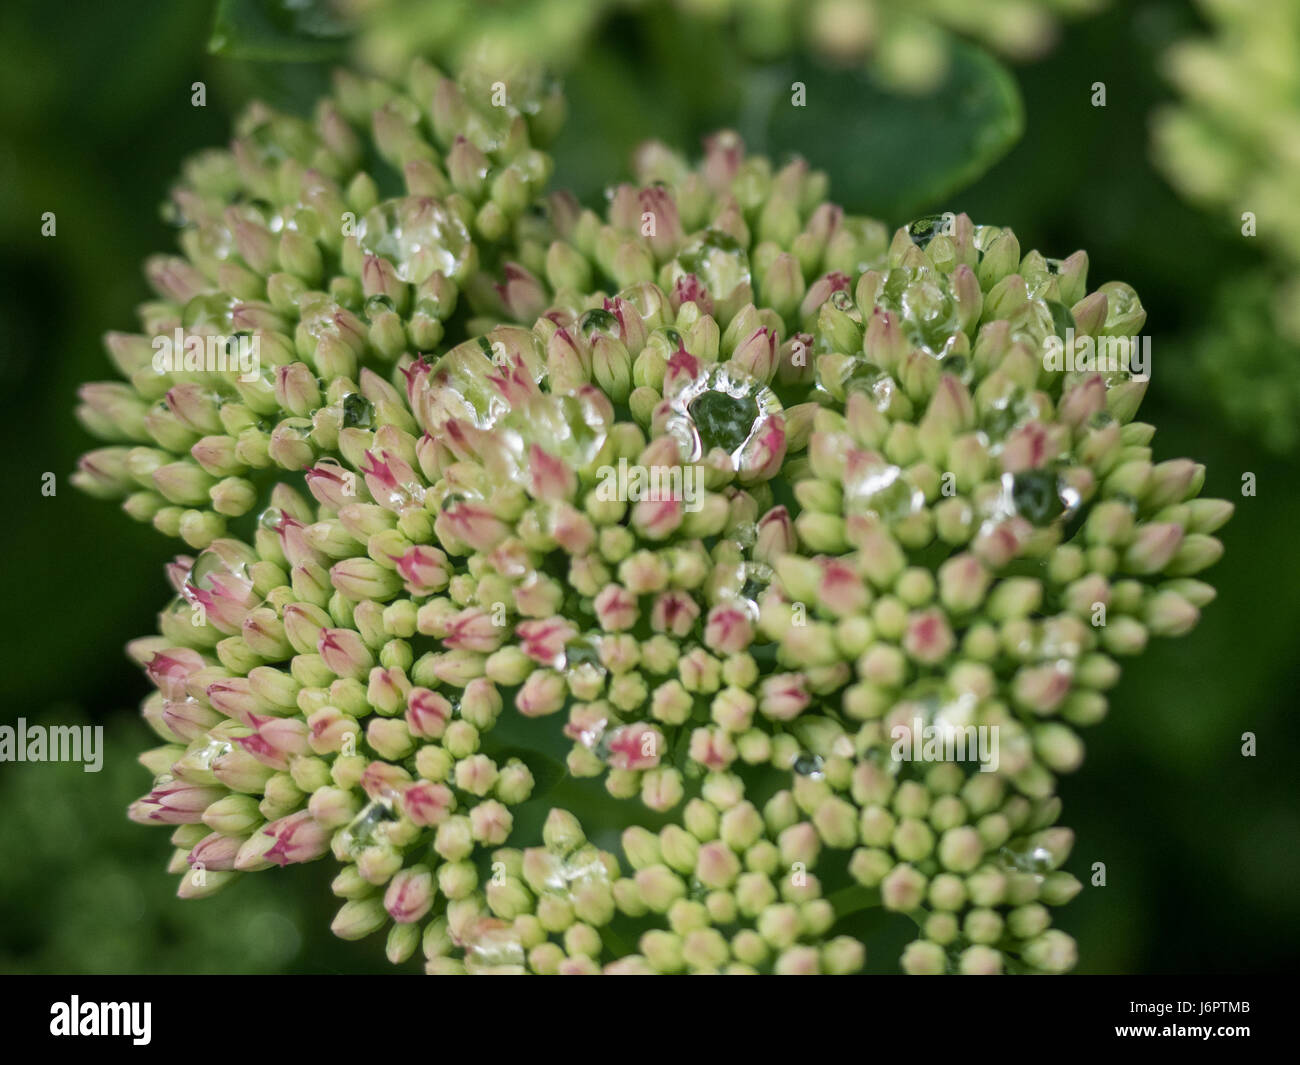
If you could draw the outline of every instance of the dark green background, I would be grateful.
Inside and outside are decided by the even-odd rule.
[[[319,70],[258,68],[205,54],[209,5],[140,0],[124,8],[81,0],[61,5],[8,3],[0,14],[0,455],[5,457],[0,529],[4,609],[0,613],[0,717],[103,722],[111,747],[104,773],[87,775],[75,766],[0,766],[0,971],[389,971],[378,939],[347,945],[329,935],[328,864],[247,878],[210,902],[180,903],[165,873],[166,834],[127,823],[122,810],[149,782],[132,758],[151,741],[134,708],[147,686],[121,652],[126,639],[153,630],[152,614],[169,594],[158,563],[172,548],[159,535],[69,488],[66,477],[91,442],[71,416],[77,383],[113,375],[99,341],[104,330],[132,328],[134,305],[148,295],[139,266],[147,254],[172,247],[156,207],[187,152],[226,140],[230,116],[256,87],[307,100]],[[1157,644],[1126,672],[1107,721],[1088,734],[1089,764],[1064,786],[1065,820],[1079,836],[1069,867],[1086,882],[1092,861],[1107,863],[1108,887],[1087,889],[1058,922],[1080,940],[1080,972],[1280,972],[1300,941],[1300,820],[1296,800],[1299,574],[1293,546],[1300,519],[1295,460],[1271,456],[1225,426],[1192,371],[1191,338],[1214,335],[1208,312],[1221,281],[1257,264],[1255,249],[1234,238],[1232,218],[1214,220],[1179,202],[1148,164],[1147,119],[1165,92],[1153,70],[1157,50],[1194,20],[1180,3],[1131,5],[1071,28],[1050,58],[1014,72],[1024,97],[1026,135],[1019,145],[965,193],[917,208],[967,210],[976,220],[1012,225],[1024,246],[1060,257],[1082,246],[1091,254],[1093,284],[1120,278],[1136,286],[1148,309],[1155,378],[1141,417],[1158,424],[1157,458],[1189,455],[1209,466],[1206,493],[1236,499],[1239,512],[1224,532],[1228,555],[1210,575],[1222,593],[1191,637]],[[565,177],[589,192],[619,176],[625,148],[648,133],[687,141],[728,116],[732,95],[664,88],[692,83],[671,42],[620,28],[610,34],[609,51],[570,77],[582,153]],[[848,101],[810,99],[805,120],[809,156],[842,138]],[[849,168],[874,165],[832,154],[832,190],[863,188]],[[41,212],[57,212],[58,236],[40,237]],[[1240,499],[1242,472],[1257,474],[1258,497]],[[1089,105],[1092,82],[1107,82],[1108,107]],[[207,109],[189,104],[194,80],[208,84]],[[1240,757],[1243,731],[1258,735],[1258,757]],[[58,475],[57,496],[40,495],[45,471]],[[628,112],[606,101],[639,97],[649,105]],[[849,202],[850,208],[891,210],[895,202]]]

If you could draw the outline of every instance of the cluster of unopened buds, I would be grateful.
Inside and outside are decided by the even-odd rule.
[[[1211,35],[1176,42],[1162,57],[1162,69],[1179,96],[1158,110],[1152,124],[1154,161],[1183,197],[1214,213],[1217,227],[1269,252],[1269,259],[1250,269],[1230,271],[1205,323],[1189,337],[1198,391],[1226,411],[1236,428],[1280,452],[1293,452],[1300,439],[1300,199],[1294,193],[1300,185],[1300,133],[1295,104],[1300,95],[1300,6],[1293,3],[1237,4],[1198,0],[1196,5]]]
[[[580,64],[594,46],[590,39],[617,16],[628,23],[681,25],[687,32],[723,27],[741,52],[761,60],[785,58],[804,50],[818,62],[838,66],[866,66],[876,78],[897,91],[929,92],[942,83],[950,67],[954,39],[967,38],[1018,61],[1040,56],[1056,42],[1062,20],[1098,12],[1107,0],[761,0],[516,0],[487,6],[449,3],[430,5],[421,0],[333,0],[334,7],[361,31],[358,48],[363,61],[384,70],[414,55],[524,57],[564,67]]]
[[[1121,657],[1191,628],[1214,591],[1195,576],[1217,559],[1230,504],[1197,498],[1205,470],[1191,461],[1152,462],[1152,426],[1132,420],[1146,383],[1125,372],[1054,372],[1042,355],[1051,336],[1131,337],[1145,318],[1134,292],[1115,282],[1088,293],[1084,253],[1058,261],[1022,251],[1013,232],[948,214],[890,232],[825,201],[825,180],[797,159],[778,170],[720,132],[695,167],[662,145],[647,144],[601,215],[544,186],[551,164],[537,148],[560,104],[538,83],[494,111],[492,78],[451,80],[418,63],[404,87],[346,77],[310,123],[255,109],[229,150],[201,157],[173,196],[185,255],[149,264],[159,299],[143,308],[141,335],[110,335],[109,348],[128,382],[85,386],[85,424],[119,442],[85,457],[80,482],[190,545],[167,569],[176,594],[152,635],[129,647],[156,687],[142,713],[164,743],[141,758],[157,779],[130,816],[171,827],[182,896],[205,896],[247,872],[334,856],[335,934],[354,939],[384,930],[394,963],[422,952],[429,972],[853,972],[868,965],[866,919],[880,908],[917,928],[900,961],[912,973],[1066,971],[1077,951],[1049,911],[1077,894],[1055,781],[1083,760],[1079,730],[1103,718]],[[261,342],[256,380],[200,366],[155,371],[151,338],[181,329],[201,335],[247,333]],[[638,470],[670,491],[611,491],[611,470]],[[989,736],[978,760],[953,756],[953,740]]]

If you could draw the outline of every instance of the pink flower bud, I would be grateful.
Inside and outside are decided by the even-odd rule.
[[[429,911],[432,905],[434,893],[433,876],[425,866],[415,866],[398,871],[389,883],[384,896],[384,906],[390,917],[399,924],[408,924],[421,920]]]
[[[321,630],[318,640],[317,649],[327,667],[338,676],[360,679],[367,676],[374,663],[373,656],[355,630],[330,628]]]
[[[449,648],[475,651],[481,653],[489,653],[497,649],[503,641],[507,631],[504,625],[498,625],[494,622],[493,611],[480,606],[466,608],[451,616],[447,621],[447,631],[443,639],[444,645]]]
[[[666,741],[657,727],[643,723],[618,726],[607,735],[606,744],[609,753],[606,760],[611,768],[622,770],[644,770],[653,768],[658,765],[665,750]]]
[[[626,589],[617,584],[612,583],[605,586],[596,597],[593,605],[598,619],[603,629],[608,632],[618,632],[630,629],[636,624],[638,613],[636,597]]]
[[[773,675],[762,682],[759,708],[763,715],[775,720],[786,721],[793,720],[810,704],[811,698],[805,687],[805,680],[802,674],[796,673]]]
[[[414,824],[422,827],[435,826],[442,823],[456,806],[454,797],[450,789],[443,784],[422,780],[411,785],[402,792],[400,801],[406,814]]]
[[[577,490],[577,475],[572,467],[534,443],[529,449],[529,490],[531,495],[538,500],[558,502],[571,499]]]
[[[670,308],[675,316],[686,303],[695,303],[702,314],[711,316],[714,312],[714,305],[708,290],[695,274],[687,274],[677,279],[670,296]]]
[[[419,502],[423,498],[424,487],[414,470],[398,455],[367,450],[361,468],[367,487],[375,501],[385,508],[396,512],[415,502]]]
[[[335,461],[327,459],[306,470],[305,477],[308,488],[312,494],[320,503],[337,509],[358,501],[356,475]]]
[[[329,850],[330,832],[315,821],[307,811],[299,811],[271,823],[263,828],[262,833],[272,837],[275,842],[262,854],[265,859],[281,866],[311,861],[324,855]]]
[[[186,742],[191,742],[222,721],[222,715],[192,698],[187,698],[180,700],[164,700],[162,712],[162,721],[170,731]]]
[[[516,635],[524,653],[538,663],[555,668],[562,668],[564,661],[565,647],[578,633],[577,627],[565,619],[556,617],[543,620],[521,622],[516,628]]]
[[[445,588],[449,580],[450,572],[446,555],[440,550],[431,546],[419,545],[408,550],[397,563],[397,570],[405,582],[406,591],[413,596],[429,596]]]
[[[201,865],[205,870],[218,871],[227,871],[235,869],[235,860],[244,842],[243,837],[223,835],[215,832],[201,839],[188,854],[187,861],[192,866]]]
[[[745,611],[738,606],[719,604],[710,610],[704,632],[704,643],[711,650],[719,654],[727,655],[745,650],[753,640],[754,634],[751,622]]]
[[[671,590],[662,593],[656,597],[651,610],[651,626],[654,631],[665,633],[682,639],[690,633],[701,611],[692,596],[683,591]]]
[[[955,642],[951,629],[943,612],[937,609],[914,612],[909,618],[903,640],[903,648],[913,659],[924,664],[935,664],[941,662],[951,651]]]
[[[200,823],[207,807],[228,794],[224,788],[217,788],[179,781],[171,781],[156,787],[139,802],[150,807],[147,817],[148,821],[179,825]]]
[[[408,728],[413,736],[431,739],[437,739],[441,737],[452,715],[453,709],[449,701],[441,695],[426,688],[411,688],[408,697],[405,718]]]
[[[484,505],[465,502],[460,502],[443,510],[435,522],[435,529],[441,537],[445,531],[453,540],[462,542],[474,551],[489,552],[510,534],[510,528]]]
[[[198,652],[187,648],[174,648],[154,654],[147,665],[145,670],[151,681],[166,698],[174,700],[182,700],[186,698],[186,683],[190,675],[203,668],[207,664]]]
[[[536,717],[551,714],[562,708],[567,698],[567,688],[563,677],[552,669],[538,669],[529,675],[516,695],[515,704],[520,713],[527,717]]]
[[[770,381],[776,369],[778,336],[775,331],[763,326],[754,331],[738,346],[732,356],[731,361],[741,367],[755,378],[764,382]]]

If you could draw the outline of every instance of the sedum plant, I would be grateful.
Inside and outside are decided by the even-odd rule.
[[[1103,719],[1122,657],[1190,629],[1215,593],[1197,576],[1218,558],[1230,503],[1198,498],[1205,470],[1189,460],[1152,462],[1152,426],[1134,420],[1146,382],[1125,368],[1059,370],[1049,355],[1139,333],[1146,313],[1130,287],[1113,281],[1089,292],[1084,252],[1059,261],[1021,250],[1013,231],[945,214],[890,231],[827,202],[826,180],[797,159],[778,169],[722,131],[694,165],[662,144],[646,144],[601,214],[539,187],[549,168],[523,140],[549,104],[511,117],[504,137],[481,137],[479,99],[419,64],[404,89],[345,79],[314,130],[263,112],[261,170],[240,145],[178,191],[185,258],[150,270],[163,299],[144,310],[145,330],[207,326],[198,308],[225,307],[277,354],[254,389],[186,371],[156,375],[119,352],[148,342],[109,340],[131,382],[85,398],[89,427],[136,441],[87,458],[81,482],[195,548],[166,567],[175,593],[153,634],[129,645],[155,687],[141,709],[163,743],[140,758],[156,779],[130,816],[171,827],[182,896],[209,896],[245,873],[329,857],[337,863],[335,934],[351,939],[384,932],[391,961],[422,957],[428,972],[849,972],[894,961],[866,953],[883,924],[914,928],[898,963],[909,973],[1063,972],[1077,948],[1051,915],[1079,891],[1055,782],[1083,761],[1081,730]],[[326,140],[362,143],[368,126],[377,156],[408,181],[381,199],[381,177],[338,163]],[[275,226],[272,206],[318,184],[330,190],[313,223]],[[364,232],[327,232],[349,208],[364,215]],[[173,466],[204,487],[178,495]],[[953,741],[987,736],[977,759]],[[226,507],[225,480],[239,481],[239,507]],[[428,211],[461,224],[419,229]]]
[[[1293,451],[1300,432],[1300,403],[1294,386],[1300,366],[1300,216],[1295,191],[1300,182],[1300,122],[1295,105],[1300,95],[1300,7],[1292,3],[1251,4],[1227,0],[1201,0],[1200,7],[1213,35],[1179,41],[1164,55],[1164,71],[1180,98],[1156,112],[1152,128],[1154,160],[1176,190],[1189,201],[1219,214],[1227,225],[1264,244],[1272,261],[1231,279],[1219,297],[1209,322],[1191,341],[1201,382],[1234,424],[1277,452]]]
[[[557,91],[522,72],[511,79],[513,99],[496,95],[483,73],[467,72],[457,82],[422,62],[412,67],[407,94],[378,80],[337,73],[335,90],[308,121],[255,104],[239,119],[230,148],[202,153],[189,161],[163,212],[179,229],[181,255],[155,255],[144,267],[157,299],[139,307],[140,333],[108,333],[108,354],[126,381],[83,385],[77,414],[89,431],[114,443],[81,459],[77,485],[95,495],[124,498],[127,513],[201,549],[254,506],[267,477],[302,469],[323,448],[333,448],[352,411],[338,402],[348,384],[372,369],[390,372],[403,351],[434,349],[444,337],[447,320],[481,299],[500,304],[484,271],[500,272],[526,210],[548,180],[552,160],[533,145],[550,139],[563,114]],[[256,359],[238,359],[256,337]]]
[[[1250,211],[1258,216],[1259,237],[1280,256],[1293,263],[1300,262],[1300,222],[1294,192],[1300,173],[1300,120],[1295,113],[1295,100],[1300,91],[1300,9],[1290,3],[1252,4],[1228,0],[1200,0],[1199,5],[1215,36],[1177,42],[1164,57],[1164,73],[1183,98],[1157,113],[1153,130],[1156,161],[1179,192],[1199,204],[1226,211],[1229,223],[1239,225],[1241,212]]]
[[[1060,20],[1097,12],[1105,0],[810,0],[588,0],[511,0],[486,6],[469,1],[432,3],[427,0],[333,0],[338,13],[361,26],[360,53],[369,62],[386,69],[423,51],[454,57],[542,58],[547,64],[566,66],[576,62],[605,21],[621,16],[650,20],[678,14],[691,26],[726,26],[743,52],[759,59],[778,58],[801,46],[822,60],[838,65],[868,65],[883,82],[900,91],[925,92],[934,89],[946,76],[953,40],[966,37],[1015,60],[1040,57],[1056,41]]]

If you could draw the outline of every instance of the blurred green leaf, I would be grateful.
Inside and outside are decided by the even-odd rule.
[[[798,153],[829,174],[834,199],[851,209],[902,222],[919,209],[950,196],[979,178],[1017,142],[1024,129],[1023,105],[1014,78],[997,60],[975,46],[954,42],[949,78],[933,93],[914,95],[885,90],[864,70],[834,70],[808,58],[757,74],[749,96],[768,100],[765,150],[771,154]],[[791,85],[802,81],[806,91],[806,106],[793,107]]]
[[[342,56],[350,30],[349,24],[338,18],[325,0],[219,0],[209,43],[210,52],[230,58],[264,61],[319,61]]]

